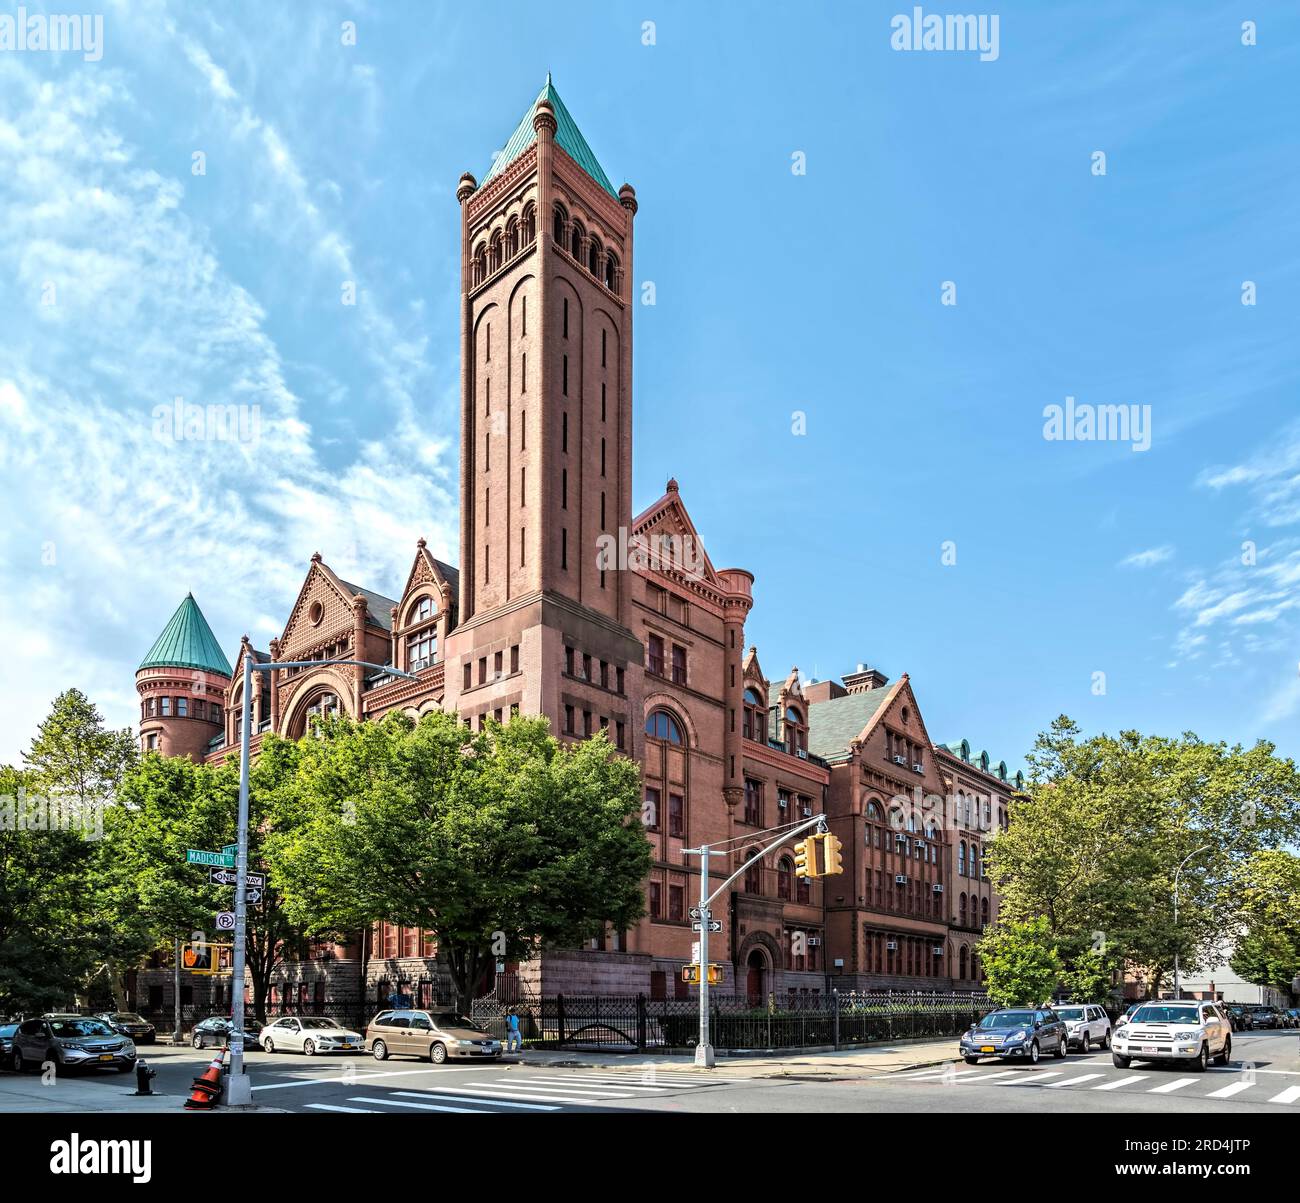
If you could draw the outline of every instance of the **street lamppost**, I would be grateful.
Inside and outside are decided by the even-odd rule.
[[[251,1105],[251,1081],[244,1071],[244,993],[246,922],[245,883],[248,869],[249,766],[252,672],[296,668],[312,668],[327,665],[347,665],[371,668],[399,677],[417,679],[415,675],[390,666],[349,659],[254,663],[251,653],[245,652],[244,661],[240,733],[240,775],[238,813],[238,846],[236,864],[235,923],[232,974],[232,1029],[230,1037],[231,1060],[226,1099],[229,1106]]]
[[[1179,881],[1181,871],[1192,858],[1203,852],[1211,849],[1213,845],[1204,845],[1186,856],[1177,868],[1174,875],[1173,896],[1173,911],[1175,944],[1174,957],[1174,979],[1175,1001],[1181,1000],[1181,990],[1180,967],[1178,944],[1178,915]]]

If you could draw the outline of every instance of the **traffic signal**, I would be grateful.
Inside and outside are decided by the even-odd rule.
[[[689,984],[699,984],[700,978],[700,966],[696,964],[682,966],[682,982]]]
[[[708,964],[707,980],[709,985],[720,985],[722,982],[722,970],[720,965],[715,963]]]
[[[794,847],[795,857],[795,872],[797,878],[814,878],[819,875],[817,870],[816,837],[810,837],[797,843]]]
[[[842,857],[841,856],[842,843],[833,833],[827,833],[817,838],[823,840],[824,875],[833,875],[843,873]]]
[[[182,968],[191,971],[206,971],[211,969],[211,952],[208,944],[192,943],[184,946],[182,957]]]

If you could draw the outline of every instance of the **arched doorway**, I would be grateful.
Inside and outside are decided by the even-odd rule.
[[[767,958],[761,949],[755,947],[749,954],[746,964],[746,987],[747,999],[751,1005],[760,1005],[766,995],[767,977]]]

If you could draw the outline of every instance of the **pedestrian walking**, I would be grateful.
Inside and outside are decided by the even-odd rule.
[[[507,1016],[507,1052],[522,1051],[522,1040],[518,1014],[512,1009]]]

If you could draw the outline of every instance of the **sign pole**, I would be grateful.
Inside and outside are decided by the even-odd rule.
[[[715,1064],[714,1051],[710,1041],[708,998],[709,985],[708,980],[709,954],[708,949],[709,927],[709,848],[705,846],[700,849],[700,896],[699,987],[700,1012],[699,1019],[699,1037],[695,1053],[695,1066],[713,1069]]]
[[[236,865],[234,947],[232,951],[232,1030],[230,1038],[231,1059],[226,1101],[229,1106],[247,1106],[252,1104],[251,1082],[244,1070],[246,907],[244,884],[248,866],[249,778],[252,675],[252,654],[246,647],[243,659],[243,691],[241,701],[240,768]]]
[[[175,941],[173,982],[174,988],[174,1020],[173,1045],[179,1045],[182,1037],[181,980],[182,941],[178,936]]]

